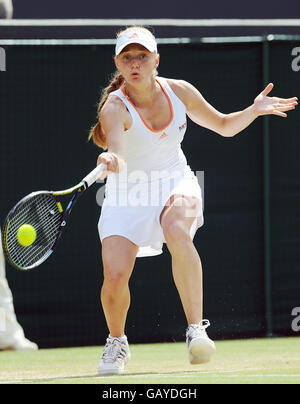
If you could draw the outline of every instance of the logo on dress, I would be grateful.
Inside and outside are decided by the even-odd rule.
[[[165,131],[164,133],[163,131],[163,133],[160,137],[159,139],[162,139],[168,136]]]
[[[186,121],[184,124],[179,127],[180,132],[181,131],[186,128],[187,124]]]

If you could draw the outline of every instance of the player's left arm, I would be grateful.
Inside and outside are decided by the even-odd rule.
[[[217,133],[222,136],[227,137],[231,137],[242,131],[252,123],[258,116],[271,114],[283,117],[287,117],[286,112],[295,108],[297,104],[297,97],[286,99],[275,97],[268,97],[269,92],[273,89],[274,85],[271,83],[256,97],[252,105],[245,109],[240,111],[227,114],[222,113],[217,110],[205,100],[201,93],[191,84],[182,80],[169,80],[169,84],[174,92],[182,101],[186,105],[187,114],[194,122]]]

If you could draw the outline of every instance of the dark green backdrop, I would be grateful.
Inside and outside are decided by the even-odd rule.
[[[0,215],[2,223],[9,209],[22,197],[33,190],[65,188],[71,186],[94,167],[99,150],[86,140],[90,127],[96,120],[96,105],[101,91],[113,69],[113,46],[45,46],[5,46],[7,57],[7,72],[0,72],[0,167],[1,189]],[[194,172],[205,170],[205,226],[196,233],[195,243],[203,262],[204,276],[204,314],[212,323],[210,334],[215,339],[266,335],[265,281],[263,117],[259,119],[237,137],[225,139],[190,122],[182,147]],[[97,184],[82,199],[75,209],[56,253],[38,270],[22,273],[7,266],[7,275],[13,293],[17,315],[28,336],[42,347],[95,345],[104,343],[108,332],[100,305],[99,292],[102,280],[101,248],[96,227],[101,210],[96,203]],[[292,111],[286,120],[275,116],[270,118],[271,186],[271,299],[273,332],[280,335],[295,335],[291,329],[293,307],[300,306],[299,230],[300,182],[300,164],[299,111]],[[212,44],[160,45],[161,63],[159,72],[161,76],[184,79],[194,84],[211,104],[226,114],[249,106],[263,87],[263,43]],[[171,273],[171,257],[165,245],[165,253],[159,257],[137,259],[131,283],[132,301],[126,332],[131,342],[180,341],[184,339],[186,323]],[[274,41],[270,43],[269,77],[275,84],[274,94],[284,97],[299,95],[300,72],[293,72],[291,50],[298,45],[293,41]]]

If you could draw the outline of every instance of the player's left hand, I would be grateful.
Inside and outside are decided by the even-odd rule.
[[[293,110],[298,104],[298,98],[296,97],[286,99],[282,98],[274,97],[268,97],[267,95],[271,92],[274,87],[274,83],[269,83],[265,89],[255,98],[254,103],[254,110],[256,115],[258,116],[271,114],[280,116],[281,117],[287,117],[286,111]]]

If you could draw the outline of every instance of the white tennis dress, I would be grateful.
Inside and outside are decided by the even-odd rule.
[[[156,80],[161,87],[169,103],[171,114],[170,122],[163,128],[159,130],[154,130],[148,125],[127,96],[122,88],[109,94],[119,97],[126,106],[132,118],[132,126],[123,134],[126,136],[125,169],[119,173],[110,173],[107,178],[105,189],[105,196],[98,226],[101,242],[107,237],[114,235],[123,236],[139,246],[137,257],[142,257],[158,255],[162,253],[163,243],[166,242],[160,222],[160,215],[170,196],[176,194],[196,197],[199,201],[199,209],[190,231],[193,240],[197,229],[203,225],[203,214],[201,189],[196,176],[192,171],[181,148],[181,144],[186,130],[187,123],[185,106],[172,90],[165,78],[157,77]]]

